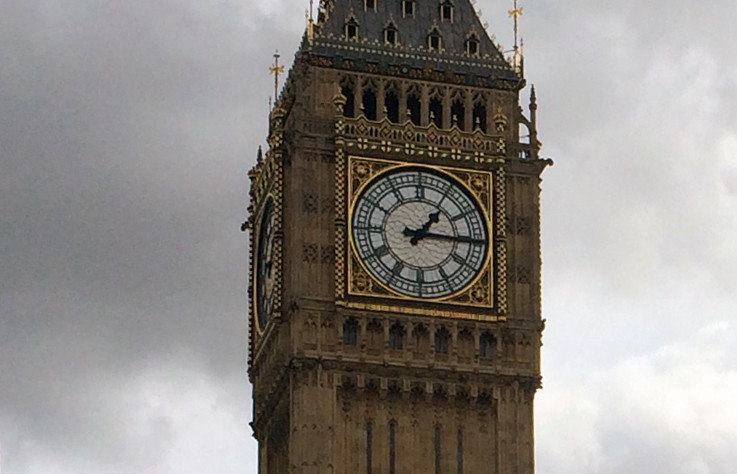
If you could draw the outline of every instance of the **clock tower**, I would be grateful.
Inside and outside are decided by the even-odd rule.
[[[486,32],[469,0],[322,0],[316,21],[310,20],[283,89],[269,116],[269,145],[252,170],[248,227],[250,234],[249,376],[253,386],[253,431],[259,445],[260,474],[475,474],[530,474],[534,473],[533,399],[540,384],[541,315],[540,176],[550,160],[540,160],[536,126],[536,97],[532,89],[527,113],[520,105],[520,94],[526,86],[519,49],[508,61]]]

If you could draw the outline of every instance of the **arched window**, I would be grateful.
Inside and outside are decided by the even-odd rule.
[[[343,115],[346,117],[353,118],[355,115],[355,97],[353,85],[345,81],[341,88],[341,93],[346,99],[346,103],[343,110]]]
[[[404,329],[401,323],[397,321],[390,327],[389,332],[389,348],[397,350],[403,350],[403,345]]]
[[[448,354],[449,339],[449,335],[447,329],[441,327],[436,331],[435,336],[435,352],[439,354]]]
[[[362,106],[363,115],[368,119],[371,120],[376,120],[377,116],[377,96],[373,84],[368,80],[363,89]]]
[[[429,108],[430,116],[430,121],[436,125],[436,127],[441,128],[443,127],[443,108],[442,99],[438,97],[435,97],[430,100]]]
[[[479,346],[479,356],[482,358],[493,358],[496,348],[496,338],[491,334],[487,331],[480,335]]]
[[[397,93],[394,91],[388,91],[385,95],[385,101],[386,115],[389,120],[394,123],[399,123],[399,99]]]
[[[473,114],[473,126],[474,130],[480,130],[485,133],[487,132],[487,111],[485,103],[482,98],[474,103]]]
[[[357,346],[358,323],[355,318],[350,317],[346,320],[343,325],[343,344],[350,346]]]
[[[407,96],[407,111],[408,119],[415,125],[421,125],[421,104],[420,99],[418,94],[414,93],[409,93]]]
[[[451,106],[452,124],[458,127],[461,131],[465,130],[465,108],[462,96],[454,100]]]

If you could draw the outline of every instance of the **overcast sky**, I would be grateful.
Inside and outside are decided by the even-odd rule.
[[[246,216],[248,171],[265,136],[271,81],[267,69],[277,48],[289,64],[304,28],[305,0],[0,0],[0,464],[4,474],[257,473],[250,427],[250,389],[246,380],[247,245],[239,226]],[[522,0],[527,80],[537,86],[543,155],[556,161],[543,175],[544,314],[548,322],[544,340],[544,386],[536,401],[538,474],[728,474],[737,466],[737,45],[735,0],[620,0],[613,2]],[[478,0],[476,5],[502,45],[511,46],[510,1]]]

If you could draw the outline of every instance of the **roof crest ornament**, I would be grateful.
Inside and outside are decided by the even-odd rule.
[[[274,64],[269,69],[269,73],[274,76],[274,102],[276,102],[278,98],[278,94],[279,76],[284,73],[284,65],[279,65],[279,61],[280,55],[277,50],[273,56],[274,58]]]
[[[517,72],[520,72],[523,60],[523,54],[519,44],[519,19],[523,13],[523,9],[518,6],[518,0],[514,0],[514,8],[508,11],[509,17],[514,19],[514,43],[513,50],[512,65]]]

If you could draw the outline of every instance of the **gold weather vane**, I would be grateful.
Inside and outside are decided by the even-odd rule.
[[[521,52],[520,52],[518,36],[519,32],[519,19],[523,13],[523,9],[518,6],[518,0],[514,0],[514,8],[508,11],[509,17],[514,19],[514,39],[513,60],[513,64],[516,69],[520,67],[521,61]]]
[[[274,55],[274,65],[269,68],[269,73],[274,75],[274,103],[276,103],[278,96],[278,91],[279,77],[284,71],[284,66],[279,65],[279,61],[280,55],[277,50]]]

